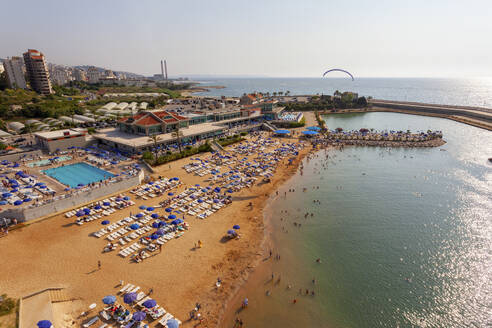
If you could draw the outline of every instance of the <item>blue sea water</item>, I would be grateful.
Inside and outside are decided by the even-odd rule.
[[[213,85],[225,86],[225,89],[212,89],[208,92],[197,93],[197,95],[220,96],[240,96],[244,93],[249,93],[254,91],[271,93],[280,91],[285,92],[289,90],[291,95],[314,94],[333,94],[336,90],[343,91],[353,91],[365,96],[371,96],[376,99],[422,102],[427,103],[483,107],[492,108],[492,78],[473,78],[463,79],[441,78],[357,78],[353,81],[347,78],[235,78],[198,80],[202,86]]]
[[[41,171],[50,177],[54,178],[63,184],[74,188],[81,184],[86,185],[90,183],[97,182],[108,179],[115,176],[114,174],[85,163],[77,163],[69,165],[62,166]]]
[[[492,132],[445,119],[393,113],[329,114],[323,118],[329,128],[341,127],[347,130],[365,128],[420,131],[430,129],[443,131],[446,144],[435,148],[407,148],[347,147],[343,150],[320,151],[317,156],[304,162],[303,175],[297,174],[280,189],[265,217],[271,223],[274,252],[282,255],[281,261],[272,261],[272,271],[283,279],[277,284],[272,283],[268,271],[264,278],[245,288],[239,298],[248,297],[250,306],[239,314],[247,327],[341,327],[346,328],[399,327],[403,328],[424,327],[490,327],[492,318],[492,167],[487,158],[492,157]]]

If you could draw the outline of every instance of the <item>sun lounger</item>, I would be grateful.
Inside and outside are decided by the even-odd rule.
[[[121,288],[119,292],[121,293],[126,292],[126,290],[130,288],[130,287],[134,287],[132,286],[134,285],[129,284],[125,285],[122,289]]]
[[[95,316],[86,323],[82,325],[85,328],[87,328],[96,323],[99,319],[99,317],[97,316]]]

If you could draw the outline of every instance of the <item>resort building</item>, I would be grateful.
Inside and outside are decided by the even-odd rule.
[[[49,152],[53,152],[57,150],[65,150],[71,147],[84,147],[87,145],[86,134],[87,133],[85,129],[64,129],[66,130],[61,130],[45,132],[40,132],[34,133],[35,139],[38,146],[44,150]]]
[[[76,81],[87,81],[87,76],[85,71],[81,69],[75,68],[73,71],[73,77],[75,80]]]
[[[5,70],[7,78],[8,87],[12,89],[20,88],[25,89],[27,88],[26,81],[24,75],[23,63],[22,58],[18,57],[13,57],[10,59],[3,59],[3,66]]]
[[[189,126],[189,119],[172,112],[162,111],[145,111],[131,117],[127,117],[123,118],[118,121],[119,130],[127,133],[143,135],[149,135],[173,132],[179,128],[184,128]]]
[[[53,93],[49,73],[46,64],[44,55],[40,52],[34,49],[30,49],[25,53],[23,55],[28,79],[30,83],[31,88],[38,93],[46,95]]]

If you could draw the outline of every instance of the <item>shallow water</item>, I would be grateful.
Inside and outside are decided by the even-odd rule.
[[[303,176],[295,175],[280,191],[267,214],[273,230],[274,252],[281,255],[280,261],[272,260],[274,277],[273,283],[269,271],[251,283],[241,292],[249,298],[250,307],[240,314],[247,327],[483,327],[491,324],[492,284],[492,166],[486,159],[492,156],[492,133],[449,120],[393,113],[364,113],[327,116],[325,120],[329,128],[341,127],[345,129],[365,128],[407,130],[442,130],[447,144],[439,148],[425,149],[350,148],[340,151],[319,152],[318,157],[304,162]],[[305,289],[315,292],[315,296],[305,295]],[[314,214],[305,218],[305,212]],[[280,274],[281,282],[275,284]],[[315,263],[318,257],[323,263]],[[294,222],[302,224],[296,228]]]

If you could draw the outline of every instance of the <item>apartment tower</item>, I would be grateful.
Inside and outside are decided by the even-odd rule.
[[[41,94],[48,95],[53,92],[49,75],[44,56],[41,52],[33,49],[29,49],[26,53],[23,54],[28,79],[30,83],[31,88],[35,91]]]
[[[23,65],[22,58],[18,57],[13,57],[10,59],[3,59],[3,65],[6,73],[7,79],[8,87],[12,89],[18,88],[27,89],[26,81],[24,75]]]

